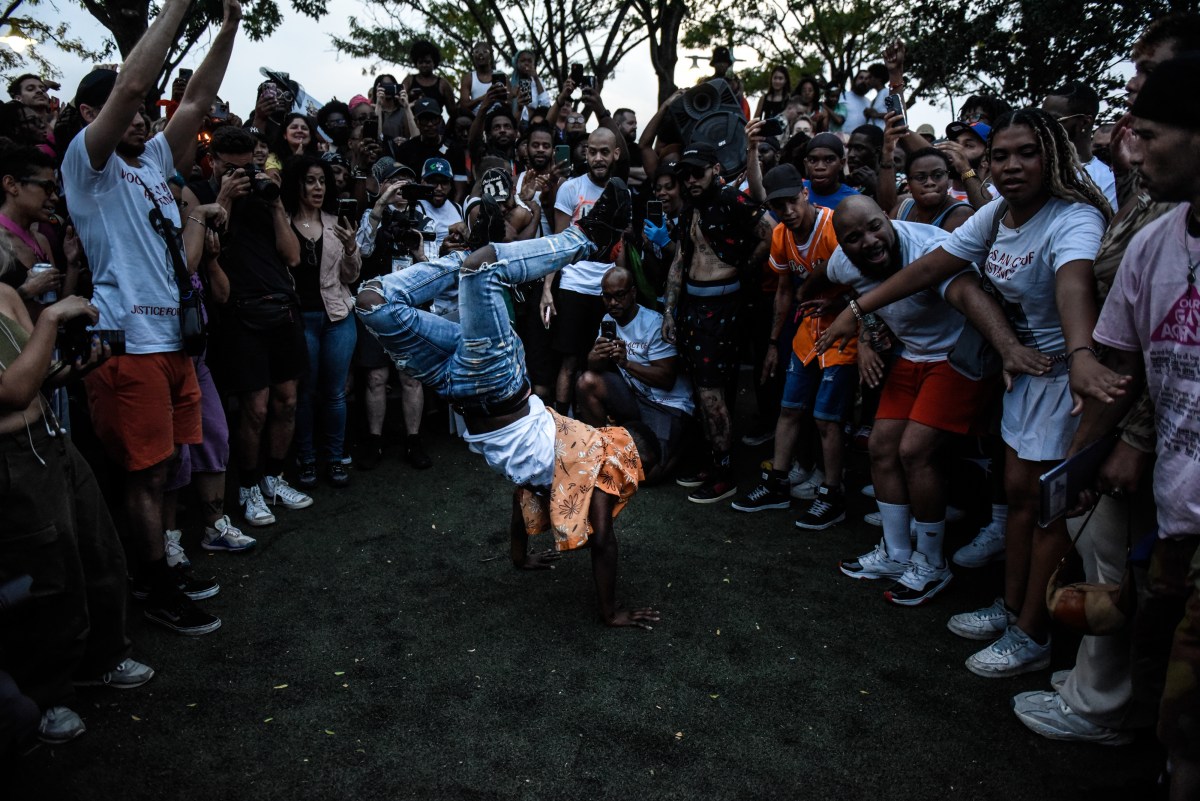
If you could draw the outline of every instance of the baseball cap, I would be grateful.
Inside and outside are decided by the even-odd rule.
[[[332,165],[338,165],[343,167],[349,169],[351,165],[344,155],[331,151],[327,151],[321,155],[321,160]]]
[[[834,152],[836,156],[840,158],[844,157],[845,151],[843,143],[835,134],[826,132],[818,134],[810,140],[805,149],[805,156],[811,154],[813,150],[820,148],[828,149]]]
[[[453,171],[448,161],[442,158],[431,158],[425,161],[422,172],[422,179],[435,175],[439,175],[453,181]]]
[[[716,148],[708,142],[700,141],[691,144],[686,148],[680,158],[678,163],[701,167],[711,167],[719,162]]]
[[[1187,103],[1180,103],[1177,94],[1182,81],[1186,81],[1200,74],[1200,58],[1193,53],[1183,57],[1170,59],[1159,64],[1146,79],[1130,112],[1138,118],[1170,126],[1194,130],[1200,126],[1200,115]]]
[[[721,46],[713,48],[713,53],[709,64],[724,63],[732,64],[734,61],[729,47]]]
[[[803,177],[793,164],[783,164],[770,169],[763,178],[763,185],[766,192],[768,201],[776,199],[794,197],[802,193],[804,188]]]
[[[384,156],[375,162],[371,169],[373,176],[379,184],[401,173],[407,173],[410,178],[415,178],[415,174],[413,170],[405,165],[397,162],[392,158],[388,156]]]
[[[442,117],[442,107],[435,99],[428,97],[421,97],[413,106],[413,111],[414,117],[419,117],[423,115],[433,115],[438,117]]]
[[[77,108],[84,104],[93,107],[102,106],[107,100],[116,82],[117,72],[106,69],[95,69],[87,75],[80,81],[72,104]]]
[[[930,123],[925,123],[918,126],[916,130],[916,133],[923,136],[928,137],[936,138],[936,130]]]
[[[979,122],[969,125],[960,121],[955,121],[947,125],[946,132],[947,139],[953,140],[962,133],[966,132],[970,132],[977,136],[985,145],[991,130],[990,126],[983,122]]]
[[[490,168],[483,173],[482,180],[482,192],[500,203],[507,201],[512,196],[513,183],[511,174],[506,170],[498,168]]]

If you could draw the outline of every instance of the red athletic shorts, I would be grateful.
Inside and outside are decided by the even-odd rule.
[[[880,420],[910,420],[943,431],[959,434],[985,434],[988,411],[998,394],[999,379],[976,381],[967,378],[952,368],[947,361],[915,363],[901,357],[891,366],[883,388],[876,416]]]
[[[131,354],[111,358],[84,379],[95,433],[110,457],[129,472],[146,469],[170,458],[176,445],[202,443],[201,395],[192,360],[184,351],[167,353]]]

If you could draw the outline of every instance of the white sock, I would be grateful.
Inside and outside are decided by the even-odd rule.
[[[1000,531],[1005,531],[1008,512],[1008,504],[992,504],[992,519],[989,526]]]
[[[905,563],[911,559],[912,549],[909,532],[911,515],[910,506],[906,504],[891,504],[877,501],[882,522],[884,540],[891,559]]]
[[[917,551],[923,555],[934,567],[940,567],[944,565],[943,552],[943,544],[945,529],[945,519],[937,522],[928,522],[916,521],[915,526],[917,534]]]

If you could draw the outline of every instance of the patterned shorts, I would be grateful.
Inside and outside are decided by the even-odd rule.
[[[698,387],[711,388],[724,388],[733,378],[738,367],[737,316],[741,304],[737,294],[705,298],[689,297],[680,320],[678,336],[679,350],[694,384]]]

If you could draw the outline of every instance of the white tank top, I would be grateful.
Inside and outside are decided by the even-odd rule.
[[[471,93],[471,99],[475,100],[485,95],[492,85],[490,82],[486,83],[481,82],[476,71],[472,69],[471,76],[472,80]]]

